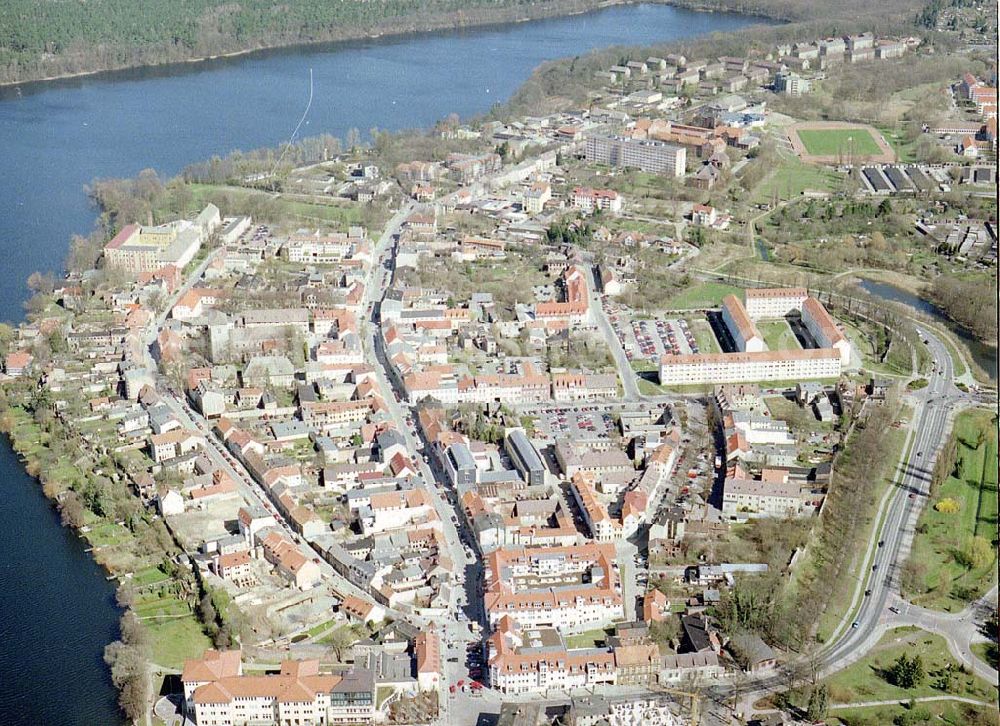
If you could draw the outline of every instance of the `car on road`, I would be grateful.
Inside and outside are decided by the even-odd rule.
[[[878,565],[877,563],[872,565],[872,572],[873,572],[877,571],[878,567]]]
[[[885,542],[884,540],[880,540],[877,546],[880,548],[884,546]]]
[[[872,591],[871,589],[867,589],[864,594],[866,598],[867,597],[870,597],[872,593]]]
[[[890,606],[892,607],[889,607],[890,612],[894,613],[895,614],[899,614],[900,610],[896,607],[894,606]]]
[[[854,621],[851,626],[853,628],[851,629],[856,629],[859,627],[859,623],[858,621]]]
[[[917,457],[922,457],[922,451],[918,451],[917,453]]]
[[[914,493],[910,493],[908,496],[909,499],[913,499],[915,498],[915,494]]]

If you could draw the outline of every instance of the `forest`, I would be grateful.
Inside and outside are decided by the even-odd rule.
[[[465,26],[563,14],[599,7],[599,0],[290,0],[280,3],[270,0],[144,0],[141,4],[114,0],[61,1],[53,0],[5,0],[0,3],[0,83],[15,83],[90,72],[175,62],[264,48],[349,39],[372,34],[387,34]]]

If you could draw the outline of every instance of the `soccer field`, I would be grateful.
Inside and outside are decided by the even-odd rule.
[[[883,152],[867,129],[857,128],[851,129],[800,129],[796,131],[807,153],[812,156],[837,156],[838,154],[862,156],[877,156]]]

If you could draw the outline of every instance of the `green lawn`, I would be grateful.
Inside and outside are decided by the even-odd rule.
[[[160,619],[164,619],[186,614],[191,612],[190,608],[187,603],[172,596],[162,598],[142,599],[133,607],[137,616],[148,623]]]
[[[996,543],[998,535],[997,486],[998,463],[996,418],[992,412],[977,409],[963,412],[955,419],[953,438],[957,443],[955,471],[943,482],[933,501],[925,507],[919,520],[911,558],[920,569],[923,592],[914,593],[913,601],[922,606],[949,611],[959,610],[989,587],[996,575]],[[981,536],[993,543],[994,558],[981,568],[967,569],[956,560],[955,554],[971,536]],[[932,505],[946,498],[955,499],[961,506],[957,513],[939,512]]]
[[[800,196],[806,190],[821,192],[833,192],[842,188],[845,177],[839,173],[823,167],[803,162],[795,158],[783,159],[780,164],[754,191],[753,200],[758,203],[769,202],[776,197],[780,200],[789,200]]]
[[[879,127],[880,132],[895,152],[900,163],[912,163],[917,161],[915,140],[910,142],[906,141],[901,131],[894,130],[888,127]]]
[[[186,659],[200,657],[205,650],[212,647],[211,641],[204,633],[200,624],[193,615],[156,621],[143,621],[152,639],[153,663],[167,667],[180,669]]]
[[[769,320],[757,322],[757,327],[763,336],[768,349],[773,351],[782,350],[796,350],[802,348],[786,320]]]
[[[887,632],[876,646],[860,661],[826,679],[831,703],[845,703],[915,698],[929,696],[954,695],[995,702],[997,698],[997,688],[972,675],[957,672],[958,664],[948,651],[946,643],[942,637],[912,628],[899,628]],[[887,681],[883,672],[903,653],[910,657],[919,654],[927,675],[921,684],[911,689],[900,688]],[[951,663],[956,669],[950,690],[942,690],[937,682],[940,673]]]
[[[850,155],[879,155],[882,151],[869,131],[861,128],[851,129],[805,129],[796,131],[808,154],[815,156],[835,156],[839,154]]]
[[[688,316],[687,320],[689,328],[698,346],[700,354],[711,354],[721,352],[721,348],[709,323],[704,317],[693,318]]]
[[[170,579],[159,567],[153,566],[139,571],[133,574],[132,581],[136,587],[143,587],[159,583]]]
[[[601,644],[605,644],[607,637],[612,633],[599,628],[566,637],[567,648],[586,648],[597,647]]]
[[[861,708],[839,708],[830,711],[825,723],[832,725],[857,726],[883,726],[896,723],[932,723],[944,726],[969,726],[969,724],[985,724],[996,723],[996,710],[981,706],[952,701],[939,701],[916,704],[911,710],[909,704]]]
[[[999,652],[997,643],[989,642],[980,642],[972,645],[971,648],[975,655],[996,670],[1000,666],[1000,659],[998,659]]]
[[[704,282],[692,286],[671,297],[663,306],[668,309],[694,309],[718,307],[725,296],[732,293],[742,298],[742,289],[721,283],[715,282]]]
[[[646,358],[633,358],[630,362],[631,368],[638,373],[646,372],[659,371],[658,365],[657,365]]]
[[[131,533],[123,527],[114,523],[104,523],[95,526],[86,533],[85,537],[90,544],[95,547],[115,546],[123,543],[127,541],[131,538]]]

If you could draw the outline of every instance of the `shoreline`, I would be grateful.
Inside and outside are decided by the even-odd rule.
[[[455,31],[497,28],[550,19],[565,18],[596,12],[613,7],[645,4],[670,6],[682,10],[707,14],[728,13],[758,18],[776,23],[796,22],[791,18],[765,8],[750,12],[734,7],[720,7],[696,0],[555,0],[551,5],[528,8],[504,8],[485,12],[494,17],[468,20],[452,14],[420,23],[409,17],[405,27],[366,30],[348,30],[336,37],[306,41],[296,41],[257,45],[225,52],[149,63],[129,64],[9,81],[0,81],[0,101],[4,92],[16,89],[34,90],[61,81],[69,81],[104,75],[165,69],[223,61],[272,52],[306,49],[334,48],[338,45],[371,40],[389,40]]]
[[[130,64],[10,81],[0,81],[0,90],[48,85],[52,83],[103,75],[210,63],[275,51],[316,48],[369,40],[392,39],[443,32],[517,25],[528,22],[582,15],[617,6],[647,4],[669,5],[683,9],[700,12],[717,12],[717,10],[690,5],[674,0],[555,0],[550,5],[527,8],[512,7],[484,11],[494,17],[466,20],[455,13],[421,22],[415,16],[401,19],[406,27],[346,30],[342,35],[325,39],[259,45],[220,53],[151,63]]]

